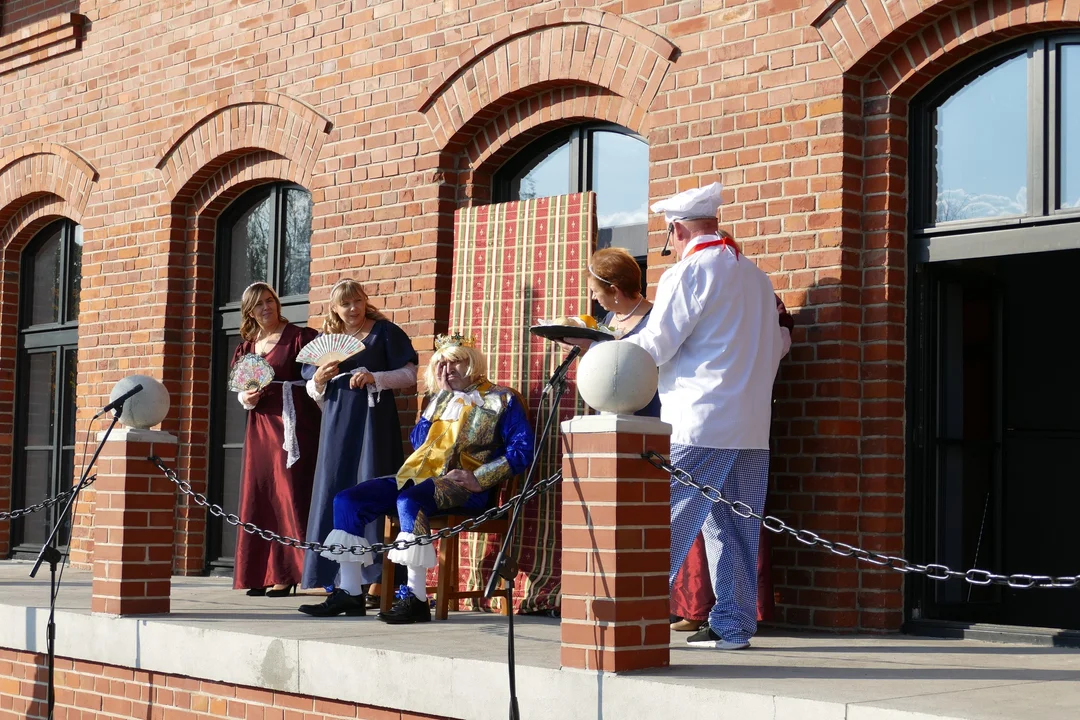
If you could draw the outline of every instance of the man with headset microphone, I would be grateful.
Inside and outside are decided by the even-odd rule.
[[[671,465],[720,490],[728,500],[745,502],[759,514],[763,509],[768,477],[772,386],[784,348],[773,289],[767,275],[741,253],[729,235],[719,231],[717,216],[723,186],[717,183],[686,191],[654,204],[650,210],[666,214],[668,237],[662,255],[671,243],[680,260],[659,279],[654,307],[644,330],[623,340],[648,350],[659,368],[661,418],[672,425]],[[734,650],[746,648],[757,627],[757,558],[760,527],[755,519],[738,517],[727,506],[712,503],[697,490],[673,481],[671,493],[671,582],[677,573],[699,531],[703,534],[717,600],[709,616],[709,625],[687,639],[690,646]]]

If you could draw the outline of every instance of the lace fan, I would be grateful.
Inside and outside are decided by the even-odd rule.
[[[262,356],[255,354],[245,354],[236,361],[229,373],[229,389],[234,392],[241,392],[262,389],[272,382],[274,378],[274,371],[272,367]]]
[[[363,349],[363,343],[353,336],[344,334],[325,334],[318,337],[301,348],[296,358],[297,362],[318,366],[333,362],[340,362]]]

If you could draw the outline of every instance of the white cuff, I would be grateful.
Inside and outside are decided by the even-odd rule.
[[[404,366],[395,370],[383,371],[372,373],[375,381],[376,392],[380,393],[384,390],[391,390],[402,389],[415,386],[417,377],[417,367],[414,363],[409,363]]]
[[[254,409],[257,405],[251,405],[244,403],[241,397],[241,393],[237,393],[237,399],[245,410],[249,411]]]
[[[391,561],[403,565],[430,568],[437,564],[435,550],[432,544],[425,545],[413,545],[403,550],[395,548],[388,551],[388,556]],[[417,537],[412,533],[400,532],[394,542],[413,541]],[[456,538],[449,538],[449,541],[456,541]]]
[[[322,543],[326,546],[340,545],[346,548],[357,546],[370,547],[370,542],[363,537],[354,535],[339,529],[333,529]],[[359,554],[353,554],[347,551],[337,554],[325,550],[319,554],[323,557],[332,561],[341,563],[348,562],[357,562],[364,566],[368,566],[374,563],[373,554],[369,551]]]
[[[305,386],[306,391],[309,397],[316,402],[320,409],[323,407],[325,399],[325,385],[322,392],[319,391],[317,384],[313,378],[308,380]]]

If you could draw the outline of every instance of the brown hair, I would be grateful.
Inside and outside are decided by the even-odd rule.
[[[366,303],[365,317],[376,321],[386,318],[379,310],[372,305],[367,294],[359,282],[349,277],[338,281],[331,290],[326,313],[322,326],[322,332],[326,334],[336,334],[345,332],[345,323],[332,308],[342,305],[346,300],[362,300]]]
[[[281,313],[281,304],[278,295],[270,285],[264,282],[254,282],[244,290],[241,300],[241,316],[240,335],[245,341],[253,342],[257,339],[259,328],[257,321],[253,318],[253,311],[260,300],[263,292],[269,292],[277,305],[280,322],[289,322]]]
[[[635,298],[641,295],[641,272],[638,263],[628,251],[622,248],[612,247],[599,250],[593,254],[589,264],[590,276],[596,281],[610,287],[615,287],[619,289],[630,298]]]

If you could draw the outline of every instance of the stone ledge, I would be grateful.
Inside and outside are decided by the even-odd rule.
[[[0,76],[20,69],[80,49],[83,40],[85,19],[81,14],[64,13],[23,28],[9,36],[0,36]]]

